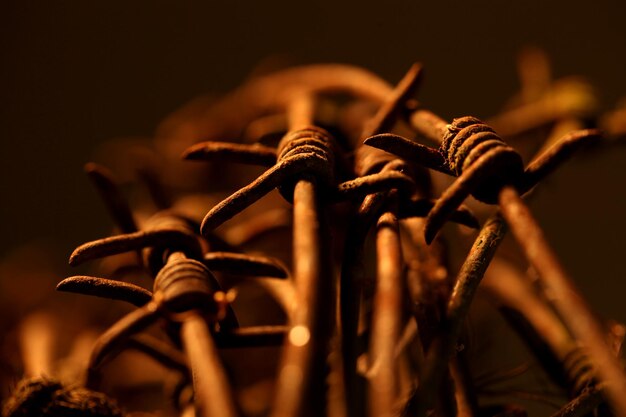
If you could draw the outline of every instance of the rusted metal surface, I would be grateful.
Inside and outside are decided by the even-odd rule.
[[[419,416],[426,415],[428,409],[432,407],[448,366],[450,358],[454,352],[460,331],[476,292],[487,268],[506,232],[506,225],[501,216],[497,214],[486,222],[477,238],[460,270],[446,307],[445,316],[425,358],[425,367],[420,376],[420,385],[407,407],[408,412],[412,412]]]
[[[153,149],[134,150],[134,172],[144,189],[130,201],[112,171],[92,162],[85,167],[119,233],[81,245],[71,254],[70,264],[95,269],[60,281],[56,290],[125,302],[126,310],[109,309],[106,319],[88,330],[99,334],[77,373],[86,376],[81,398],[105,398],[95,391],[131,388],[143,393],[159,381],[171,406],[158,415],[307,417],[470,416],[524,415],[524,410],[505,401],[486,406],[470,350],[464,347],[472,337],[466,325],[481,287],[534,355],[541,369],[570,402],[551,398],[563,407],[554,416],[606,415],[608,406],[616,416],[626,417],[626,377],[619,357],[624,327],[601,322],[568,277],[522,197],[582,148],[623,134],[617,110],[597,123],[597,98],[587,82],[574,78],[552,80],[550,64],[539,50],[526,50],[519,62],[521,88],[504,111],[484,122],[470,115],[447,122],[414,98],[422,80],[422,66],[415,63],[395,86],[360,67],[334,64],[297,67],[255,77],[186,122],[196,141],[159,139]],[[21,323],[23,375],[34,378],[55,370],[55,333],[40,320]],[[543,142],[532,146],[533,157],[526,166],[516,144],[525,133],[548,128],[551,132]],[[509,229],[521,249],[513,257],[502,255],[500,245]],[[34,393],[26,389],[5,414],[17,416]],[[451,185],[440,190],[429,171],[455,178]],[[182,157],[192,169],[173,172],[167,161]],[[140,353],[127,370],[121,364],[129,350]],[[148,361],[175,381],[171,382],[147,366]],[[471,195],[482,204],[471,202],[472,211],[462,203]],[[538,275],[534,282],[524,263],[524,258]],[[499,369],[501,379],[517,373]],[[606,134],[592,127],[607,126]],[[114,416],[123,413],[111,404]]]
[[[402,295],[404,291],[404,270],[401,252],[398,221],[392,213],[386,212],[380,218],[377,225],[377,278],[375,294],[373,302],[373,313],[371,339],[369,353],[371,380],[369,385],[370,405],[370,415],[377,416],[390,416],[397,415],[398,411],[399,373],[395,349],[399,341],[402,322]]]

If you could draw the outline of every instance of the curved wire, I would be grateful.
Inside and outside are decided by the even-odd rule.
[[[123,301],[128,302],[138,307],[146,305],[152,298],[151,292],[139,286],[130,283],[112,280],[103,278],[87,276],[74,276],[65,279],[55,286],[57,291],[76,293]]]

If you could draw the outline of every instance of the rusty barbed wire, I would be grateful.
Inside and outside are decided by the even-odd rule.
[[[280,262],[269,258],[252,256],[236,253],[208,251],[208,243],[203,243],[190,226],[191,222],[165,209],[151,218],[144,224],[145,230],[128,233],[87,243],[77,248],[70,258],[70,265],[77,265],[88,260],[134,250],[145,250],[145,264],[155,275],[153,293],[133,284],[95,277],[78,276],[65,279],[56,288],[61,291],[75,292],[131,302],[139,308],[116,323],[97,340],[90,358],[86,385],[95,389],[98,385],[98,372],[104,361],[122,348],[129,337],[152,324],[161,317],[173,323],[181,322],[180,337],[189,361],[190,372],[200,376],[194,379],[199,407],[209,413],[219,410],[227,415],[236,415],[236,409],[215,349],[215,345],[222,347],[253,346],[281,343],[285,329],[269,326],[262,328],[238,328],[238,323],[233,311],[228,305],[228,297],[209,269],[238,274],[286,278],[288,273]],[[163,363],[180,371],[185,364],[171,348],[135,338],[131,345]],[[120,195],[112,176],[107,174],[105,199],[112,195],[117,204],[112,207],[123,207],[126,212],[125,219],[132,219],[132,215]],[[213,337],[207,326],[219,323],[219,336]],[[90,173],[103,171],[91,165]],[[205,379],[211,374],[215,380],[209,383]],[[177,343],[179,339],[175,338],[171,341]]]
[[[522,197],[583,146],[603,142],[599,125],[613,138],[623,134],[619,109],[599,120],[597,98],[589,83],[579,78],[552,79],[549,61],[540,50],[526,50],[519,60],[520,90],[502,113],[483,122],[472,115],[446,122],[415,99],[422,77],[422,67],[415,63],[395,87],[370,72],[350,65],[330,64],[303,66],[254,77],[223,99],[193,115],[183,136],[173,119],[164,124],[148,160],[161,151],[164,162],[182,154],[185,160],[219,164],[230,181],[223,189],[237,183],[241,165],[262,167],[265,171],[226,198],[209,193],[215,202],[199,225],[202,210],[166,189],[161,180],[172,173],[138,157],[135,173],[149,193],[152,215],[134,213],[112,172],[93,162],[84,167],[120,233],[78,246],[69,258],[72,267],[99,259],[114,259],[103,272],[66,278],[57,285],[57,290],[122,301],[135,306],[95,339],[81,370],[86,378],[81,396],[108,406],[116,416],[124,413],[98,391],[109,393],[101,378],[115,370],[104,366],[125,351],[134,350],[153,359],[176,376],[170,390],[177,416],[345,417],[526,415],[523,408],[508,402],[484,404],[485,383],[509,378],[523,371],[501,372],[498,377],[479,379],[470,366],[468,315],[480,289],[489,295],[538,360],[540,367],[570,399],[554,416],[608,415],[607,403],[614,415],[626,417],[626,377],[619,357],[624,331],[619,325],[608,326],[595,317],[554,254]],[[40,349],[29,349],[35,334],[55,335],[24,323],[24,363],[28,377],[49,373],[53,347],[43,337]],[[519,142],[526,133],[551,128],[546,140],[533,146],[534,159],[525,167],[520,153],[502,137]],[[27,415],[35,390],[19,389],[4,410],[4,416]],[[509,228],[532,272],[503,256],[499,247]],[[209,182],[192,170],[174,174],[178,193],[190,194],[194,184]],[[275,359],[275,369],[252,377],[232,373],[233,361],[241,361],[246,373],[253,374],[265,354]],[[456,178],[438,197],[430,170]],[[462,203],[470,195],[486,205],[478,207],[484,224]],[[43,388],[61,399],[72,396],[54,381]],[[265,204],[261,210],[260,201],[276,189],[286,204]],[[446,252],[452,246],[465,255],[458,270]],[[437,234],[447,221],[479,231],[477,237],[467,228],[449,228],[443,237]],[[243,348],[263,356],[229,358],[232,350]],[[218,187],[218,177],[197,190],[199,195]],[[151,288],[136,284],[133,275],[149,276]],[[409,137],[414,133],[439,147],[429,147]],[[243,325],[239,315],[254,316],[254,325]],[[264,255],[248,254],[248,247],[260,248]],[[111,415],[94,406],[91,415]],[[277,309],[277,315],[266,314],[267,305]],[[278,259],[290,251],[292,262]],[[245,299],[237,305],[235,292]]]
[[[425,227],[426,242],[431,242],[447,216],[446,212],[452,209],[470,194],[484,203],[498,203],[502,212],[529,260],[538,271],[543,284],[550,289],[552,298],[568,327],[591,353],[589,358],[599,379],[610,381],[608,394],[614,407],[621,413],[626,413],[626,402],[620,392],[626,392],[626,376],[610,348],[603,341],[604,335],[598,323],[565,273],[542,236],[539,228],[518,194],[528,191],[582,145],[601,136],[598,130],[575,131],[567,135],[538,157],[524,171],[521,157],[498,136],[493,129],[476,118],[466,117],[454,120],[450,125],[427,110],[417,108],[409,118],[416,129],[441,143],[440,149],[435,150],[396,135],[387,134],[377,135],[366,139],[365,143],[396,154],[405,155],[430,168],[460,177],[444,193],[430,212]],[[422,406],[429,396],[421,395],[419,389],[414,401]],[[419,408],[421,416],[427,409]]]
[[[331,201],[339,199],[357,199],[359,195],[366,195],[380,190],[394,188],[401,192],[407,190],[412,183],[411,179],[404,174],[404,165],[400,161],[386,164],[387,169],[374,169],[378,162],[367,161],[368,157],[364,152],[361,156],[366,161],[360,162],[363,175],[333,187],[334,168],[339,157],[336,152],[337,147],[330,136],[322,129],[307,127],[298,130],[297,126],[309,126],[312,120],[314,111],[312,93],[299,93],[294,100],[293,107],[287,109],[292,130],[282,139],[276,152],[276,164],[254,182],[217,205],[206,215],[201,228],[202,232],[206,233],[256,201],[273,188],[278,188],[288,201],[293,200],[293,183],[299,184],[300,178],[314,178],[326,199]],[[263,158],[273,153],[267,148],[254,145],[246,147],[207,142],[193,147],[184,154],[185,158],[199,159],[211,159],[217,156],[232,155],[238,162],[257,163],[260,159],[254,159],[251,155]],[[390,119],[398,111],[397,107],[411,94],[418,80],[419,67],[415,67],[413,73],[404,80],[371,122],[368,129],[375,131],[391,123]],[[401,203],[403,217],[426,215],[432,203],[425,200],[415,200]],[[474,226],[475,221],[465,208],[456,211],[455,221]],[[285,415],[295,415],[301,404],[294,404],[292,409],[284,411]],[[287,403],[303,394],[293,393],[284,396],[292,399],[280,401]],[[294,225],[311,221],[305,218],[298,219],[294,218]],[[346,371],[351,373],[355,371],[354,360],[350,361],[352,369]],[[295,324],[294,329],[304,326],[309,324]],[[298,252],[294,252],[294,261],[300,256]],[[350,292],[350,288],[344,288],[343,293]],[[344,322],[343,327],[353,325]],[[238,152],[240,156],[233,156]]]

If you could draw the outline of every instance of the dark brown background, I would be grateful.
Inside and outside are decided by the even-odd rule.
[[[2,192],[0,253],[6,254],[16,247],[41,238],[53,239],[62,258],[80,242],[103,235],[111,225],[82,171],[82,164],[90,159],[95,145],[112,137],[149,136],[166,115],[194,97],[209,92],[225,92],[235,87],[262,58],[277,54],[297,63],[338,61],[366,66],[394,83],[415,59],[426,64],[427,77],[419,97],[444,117],[472,114],[482,117],[491,116],[516,89],[515,52],[528,43],[545,48],[553,58],[555,75],[582,74],[599,88],[604,105],[609,109],[626,90],[626,14],[621,1],[572,2],[520,1],[431,2],[417,1],[355,2],[245,1],[5,1],[0,2],[0,137],[2,142],[0,186]],[[579,158],[548,181],[532,205],[558,253],[599,312],[625,321],[626,243],[626,147],[614,147]]]

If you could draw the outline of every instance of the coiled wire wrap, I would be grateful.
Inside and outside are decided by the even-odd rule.
[[[335,175],[334,140],[330,133],[320,127],[310,126],[305,128],[288,132],[281,140],[278,146],[277,159],[277,165],[301,158],[304,159],[293,176],[289,178],[278,187],[281,193],[288,201],[292,201],[295,184],[301,179],[314,180],[324,187],[329,187],[333,184]]]
[[[123,413],[116,401],[99,392],[94,391],[78,386],[67,386],[56,380],[42,377],[22,380],[15,389],[13,394],[4,404],[2,415],[8,417],[37,416],[59,416],[124,417]]]
[[[448,126],[448,133],[444,136],[440,150],[443,155],[447,168],[459,177],[481,158],[484,165],[489,164],[489,170],[494,175],[486,175],[480,187],[476,188],[472,194],[476,198],[481,201],[492,204],[496,204],[499,190],[505,185],[513,185],[519,183],[524,173],[523,162],[520,155],[497,135],[493,129],[475,117],[468,116],[455,119]],[[482,158],[488,154],[490,158]]]
[[[583,390],[595,384],[595,380],[593,374],[593,368],[587,353],[582,348],[578,347],[567,354],[563,360],[563,366],[567,379],[570,383],[570,393],[572,397],[579,395],[583,392]]]
[[[217,313],[217,308],[210,303],[215,292],[222,290],[218,282],[206,266],[198,261],[184,257],[182,254],[177,253],[170,256],[170,260],[166,263],[156,276],[154,284],[154,293],[160,297],[162,305],[171,311],[178,312],[198,308],[211,310],[210,313]]]

